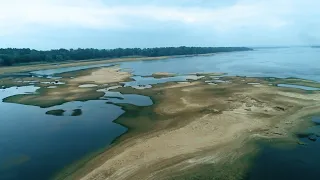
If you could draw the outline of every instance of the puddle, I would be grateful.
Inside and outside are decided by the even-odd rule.
[[[124,87],[142,88],[151,88],[150,85],[160,84],[170,82],[185,82],[189,80],[197,80],[202,78],[205,76],[188,75],[186,76],[179,76],[160,78],[149,77],[135,76],[131,78],[135,80],[135,81],[128,82],[124,82]]]
[[[137,86],[131,86],[132,88],[142,90],[140,89],[145,89],[152,88],[152,86],[150,85],[139,85]]]
[[[104,97],[103,97],[99,99],[108,100],[106,101],[110,103],[125,104],[130,104],[138,106],[149,106],[153,104],[153,102],[150,97],[141,95],[131,94],[123,94],[119,92],[115,92],[109,91],[106,89],[102,89],[97,91],[102,92],[106,93],[105,94]]]
[[[212,80],[212,82],[217,83],[232,83],[230,81],[218,80]]]
[[[43,84],[52,84],[61,85],[66,84],[66,83],[58,81],[54,81],[50,82],[40,82]]]
[[[208,80],[204,82],[207,83],[209,85],[219,85],[213,81],[215,80]]]
[[[249,85],[260,85],[262,83],[246,83]]]
[[[122,87],[124,86],[112,86],[110,87],[109,87],[106,89],[107,91],[117,89]]]
[[[83,88],[87,88],[96,87],[99,85],[93,84],[84,84],[77,87]]]
[[[36,91],[37,90],[41,88],[39,87],[37,87],[32,85],[32,86],[15,87],[13,87],[2,89],[0,91],[0,98],[1,100],[8,97],[21,94],[26,94],[35,93]]]
[[[313,91],[318,90],[320,90],[320,88],[317,88],[305,86],[298,85],[286,84],[279,84],[276,86],[281,87],[294,88],[298,89],[307,90]]]

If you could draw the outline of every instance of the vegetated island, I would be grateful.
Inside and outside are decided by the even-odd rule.
[[[16,64],[35,62],[61,62],[71,60],[103,59],[125,57],[153,57],[166,56],[187,55],[206,54],[222,52],[245,51],[249,51],[254,49],[243,47],[188,47],[183,46],[179,47],[168,47],[146,48],[127,48],[105,49],[95,49],[91,48],[83,49],[56,49],[44,51],[37,50],[26,48],[19,49],[17,48],[10,48],[0,49],[0,66],[10,66]]]

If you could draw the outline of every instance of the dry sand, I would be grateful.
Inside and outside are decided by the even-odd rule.
[[[128,79],[132,76],[129,72],[123,72],[122,70],[121,72],[119,67],[108,67],[104,68],[101,68],[92,72],[91,74],[74,78],[69,81],[72,83],[95,83],[100,84],[113,83],[120,82],[124,81]]]

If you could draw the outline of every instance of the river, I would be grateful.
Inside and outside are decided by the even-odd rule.
[[[91,153],[107,146],[117,137],[126,132],[126,128],[112,122],[124,113],[121,107],[107,103],[105,99],[82,102],[70,102],[50,108],[45,108],[0,102],[0,180],[42,180],[47,179],[66,166]],[[183,75],[198,72],[222,72],[228,75],[234,75],[258,77],[276,77],[283,78],[292,77],[312,80],[320,82],[320,48],[295,47],[293,48],[268,48],[245,52],[219,53],[212,56],[201,56],[148,61],[124,62],[119,64],[122,69],[129,69],[134,73],[136,82],[130,82],[126,85],[145,85],[170,81],[185,81],[185,76],[164,79],[160,80],[142,76],[150,75],[156,72],[168,72]],[[309,177],[306,179],[313,179],[320,174],[314,167],[320,167],[320,161],[316,161],[320,156],[316,151],[320,149],[319,142],[301,138],[310,145],[297,148],[293,150],[286,150],[265,146],[260,154],[256,159],[256,165],[250,172],[248,179],[252,180],[259,179],[301,179],[301,177]],[[38,89],[34,85],[25,87],[0,89],[0,99],[17,94],[31,93]],[[113,99],[114,103],[121,101],[141,106],[149,106],[153,104],[149,97],[130,95],[121,100]],[[44,114],[49,110],[63,109],[70,113],[75,109],[81,109],[84,113],[80,116],[53,116]],[[32,72],[40,76],[53,76],[58,73],[83,69],[92,67],[77,67]],[[310,174],[310,176],[300,176],[291,174],[292,170],[304,174]],[[271,174],[262,178],[261,174]]]

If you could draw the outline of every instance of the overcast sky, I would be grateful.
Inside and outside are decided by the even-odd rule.
[[[173,46],[253,46],[286,45],[301,45],[320,44],[320,0],[0,0],[0,47],[26,47],[40,49],[63,48],[87,48],[146,47]]]

